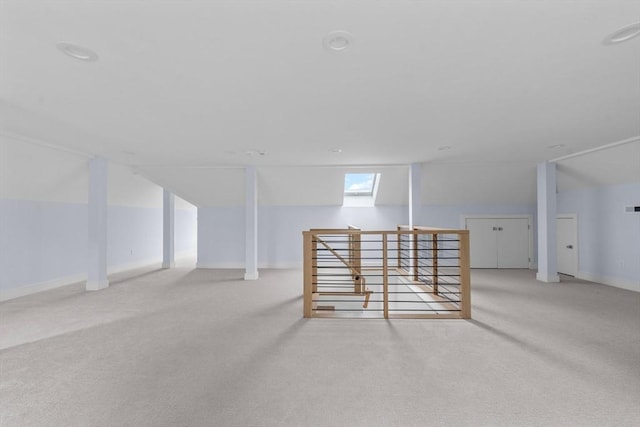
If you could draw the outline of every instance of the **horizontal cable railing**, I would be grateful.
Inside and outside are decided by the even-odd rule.
[[[313,229],[304,232],[304,317],[365,317],[402,318],[470,318],[469,240],[467,230],[456,230],[399,226],[397,230],[379,231],[362,231],[353,226],[346,229]]]

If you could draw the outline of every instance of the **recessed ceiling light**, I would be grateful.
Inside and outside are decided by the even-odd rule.
[[[57,44],[57,48],[62,52],[67,55],[75,59],[76,59],[88,62],[93,62],[98,60],[98,56],[95,52],[90,49],[80,46],[69,43],[61,42]]]
[[[444,151],[449,150],[453,147],[446,145],[442,146],[441,146],[436,149],[439,151]]]
[[[245,153],[248,156],[255,156],[259,155],[260,156],[264,156],[266,153],[266,151],[262,150],[246,150]]]
[[[605,38],[602,42],[606,45],[621,43],[629,40],[640,35],[640,22],[636,22],[619,29]]]
[[[329,149],[330,152],[335,153],[342,153],[343,151],[343,149],[339,148],[333,148]]]
[[[561,144],[556,144],[547,146],[548,149],[556,149],[565,147],[565,144],[563,144],[559,143]]]
[[[353,36],[351,33],[344,31],[333,31],[326,35],[323,41],[323,44],[326,50],[333,52],[341,52],[349,48],[353,43]]]

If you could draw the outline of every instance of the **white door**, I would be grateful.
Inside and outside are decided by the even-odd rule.
[[[574,276],[577,276],[577,266],[578,262],[577,253],[577,236],[576,217],[558,217],[557,222],[557,267],[558,273]]]
[[[497,220],[498,231],[497,229],[498,268],[529,268],[529,221],[525,218],[503,218]]]
[[[470,249],[470,268],[498,268],[497,241],[497,229],[496,220],[492,218],[466,218],[466,227],[469,231]]]

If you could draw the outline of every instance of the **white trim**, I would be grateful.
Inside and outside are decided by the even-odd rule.
[[[162,261],[156,258],[152,258],[154,259],[150,259],[112,266],[107,266],[107,274],[113,274],[131,270],[139,268],[156,266],[160,269],[162,265]]]
[[[196,262],[196,268],[207,269],[245,269],[245,264],[242,262],[217,262]],[[303,265],[302,261],[298,262],[283,262],[269,263],[263,262],[258,264],[258,270],[265,269],[301,269]]]
[[[78,274],[50,280],[37,283],[29,284],[0,291],[0,301],[5,301],[36,293],[45,291],[81,282],[87,278],[87,274]]]
[[[87,277],[87,273],[82,273],[31,284],[24,285],[4,290],[0,290],[0,301],[5,301],[45,291],[86,281]],[[153,260],[148,260],[108,267],[108,274],[118,273],[144,267],[150,267],[155,265],[159,266],[162,264],[155,259]],[[97,283],[86,283],[87,290],[95,290],[102,289],[109,285],[107,280],[105,287],[105,283],[95,284]]]
[[[549,160],[549,162],[556,162],[569,159],[580,156],[603,150],[626,144],[635,142],[640,140],[640,136],[636,136],[623,140],[607,144],[597,147],[589,149],[559,157]]]
[[[640,292],[640,281],[609,276],[600,276],[595,274],[584,272],[578,271],[577,278],[610,286],[627,290],[631,291]]]
[[[299,262],[286,262],[264,263],[259,263],[259,269],[303,269],[303,262],[301,261]]]
[[[530,270],[537,269],[537,263],[534,259],[534,234],[533,215],[527,214],[480,214],[476,215],[472,214],[460,214],[460,228],[464,230],[466,229],[466,220],[478,218],[479,219],[527,219],[528,221],[529,242],[528,255],[529,261],[528,265]]]
[[[543,282],[550,283],[559,283],[560,279],[559,275],[549,275],[549,276],[542,274],[538,272],[536,275],[536,280]]]
[[[244,279],[245,281],[249,281],[258,280],[259,276],[259,274],[256,270],[256,272],[246,273],[244,275]]]
[[[244,270],[245,266],[244,262],[204,262],[198,261],[196,264],[196,268],[201,269],[240,269]]]
[[[85,289],[88,291],[96,291],[108,288],[109,286],[109,281],[107,280],[104,280],[100,281],[87,281],[85,285]]]

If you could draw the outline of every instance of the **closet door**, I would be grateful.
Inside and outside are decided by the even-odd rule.
[[[524,218],[501,218],[496,221],[497,227],[497,259],[498,268],[529,268],[529,228],[528,219]]]
[[[469,231],[470,237],[470,268],[498,268],[497,231],[496,219],[490,218],[466,218],[466,227]]]

